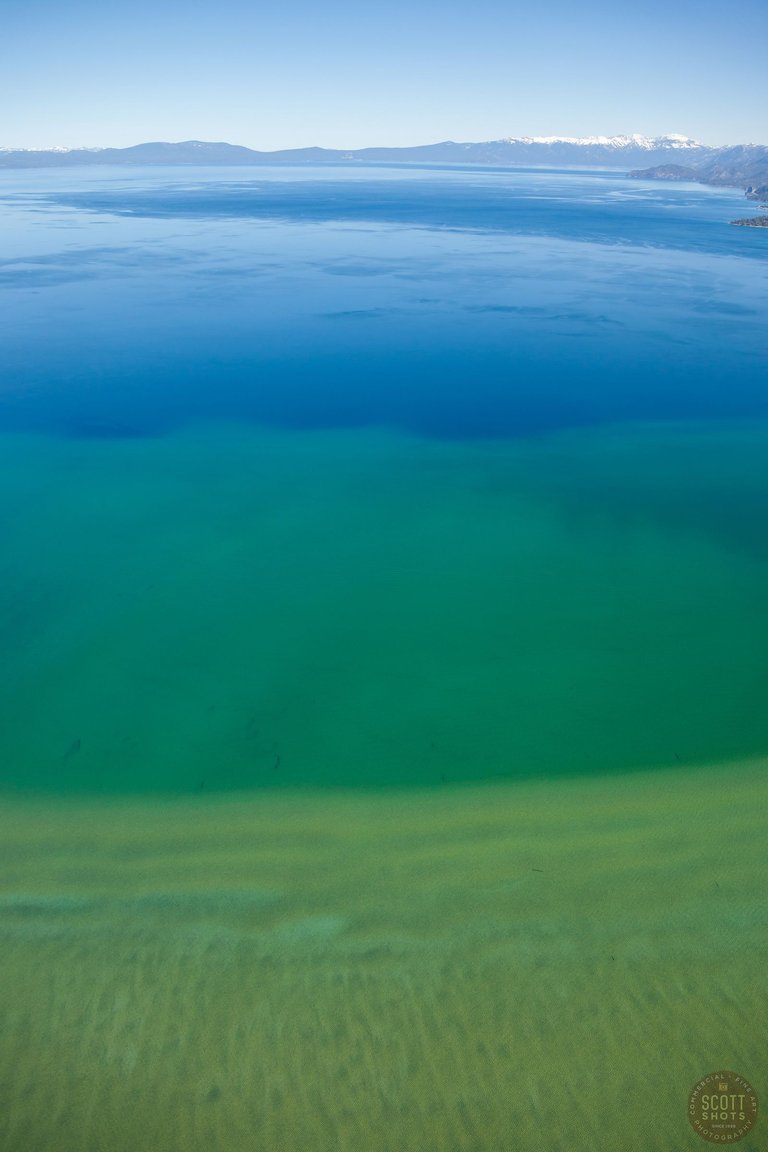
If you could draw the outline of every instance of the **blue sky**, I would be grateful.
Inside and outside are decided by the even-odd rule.
[[[768,120],[760,94],[768,35],[767,0],[741,0],[737,7],[713,0],[640,0],[632,5],[601,0],[549,0],[545,4],[475,0],[475,4],[430,0],[357,1],[259,0],[2,0],[0,55],[0,146],[125,145],[153,139],[221,139],[265,149],[300,146],[359,147],[367,144],[406,145],[448,139],[479,140],[511,135],[567,135],[682,132],[710,143],[768,142]]]

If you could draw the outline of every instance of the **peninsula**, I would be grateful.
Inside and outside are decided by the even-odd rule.
[[[768,200],[768,145],[746,144],[708,150],[706,155],[686,157],[686,163],[672,162],[630,171],[630,178],[693,181],[709,185],[743,187],[747,198],[761,201]]]

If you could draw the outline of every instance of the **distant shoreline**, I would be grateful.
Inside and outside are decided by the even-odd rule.
[[[730,222],[732,225],[757,228],[768,228],[768,216],[756,216],[758,217],[744,218],[734,220]]]
[[[0,168],[28,168],[151,164],[210,165],[339,162],[421,162],[554,167],[607,167],[627,170],[642,163],[644,171],[654,165],[661,172],[690,173],[713,165],[728,175],[735,164],[741,180],[741,169],[759,167],[760,180],[750,182],[761,184],[763,168],[768,167],[768,145],[732,145],[725,148],[712,147],[683,136],[674,134],[656,137],[634,136],[554,137],[509,137],[495,140],[464,142],[450,140],[414,146],[379,146],[345,149],[314,146],[264,151],[222,141],[186,140],[177,142],[156,140],[123,147],[25,150],[0,148]]]

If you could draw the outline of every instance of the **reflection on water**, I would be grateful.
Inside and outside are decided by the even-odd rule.
[[[535,173],[378,172],[368,176],[310,169],[235,176],[210,173],[79,174],[80,186],[61,191],[62,174],[24,174],[16,196],[6,196],[9,238],[0,272],[6,330],[0,415],[7,426],[97,437],[151,434],[210,418],[292,427],[387,426],[448,439],[526,434],[609,421],[765,416],[765,273],[763,234],[727,226],[740,204],[735,191],[642,185],[611,174],[558,176]]]

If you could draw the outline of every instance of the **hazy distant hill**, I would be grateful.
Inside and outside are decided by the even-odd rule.
[[[768,147],[761,145],[742,145],[712,148],[675,134],[652,138],[638,136],[569,138],[565,137],[524,137],[472,143],[445,142],[404,148],[372,147],[354,150],[327,149],[315,147],[265,152],[223,142],[148,142],[125,148],[26,150],[0,149],[0,168],[26,168],[110,165],[126,166],[147,165],[247,166],[288,164],[421,163],[563,167],[607,167],[630,170],[631,177],[686,180],[744,187],[748,195],[760,200],[768,198]]]
[[[711,150],[707,157],[698,159],[694,164],[667,164],[631,171],[629,176],[650,179],[693,180],[709,184],[744,187],[749,198],[764,200],[768,198],[768,146],[751,144],[732,146]]]
[[[625,168],[641,163],[652,165],[671,160],[697,163],[713,154],[714,150],[683,136],[671,135],[654,138],[634,136],[572,138],[562,137],[524,137],[474,143],[443,142],[429,145],[401,148],[373,147],[354,150],[306,148],[264,152],[222,142],[187,141],[178,143],[150,142],[126,148],[27,150],[0,150],[0,167],[17,168],[88,165],[245,165],[300,163],[417,162],[506,165],[608,167]]]

